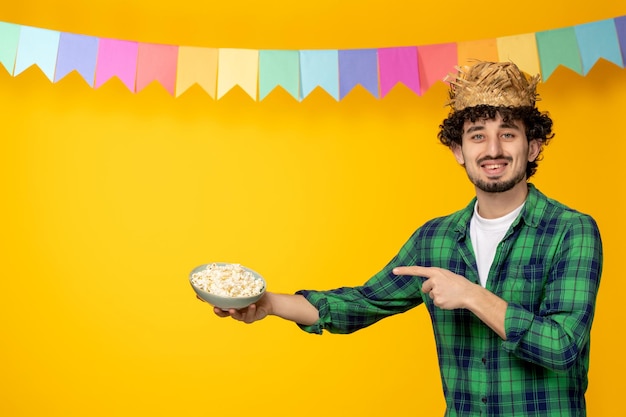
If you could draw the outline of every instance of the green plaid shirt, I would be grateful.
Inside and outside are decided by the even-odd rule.
[[[602,266],[602,245],[597,225],[593,219],[548,198],[529,183],[529,192],[525,205],[499,245],[488,276],[487,289],[509,302],[505,319],[506,341],[502,340],[472,313],[463,309],[445,310],[435,307],[431,299],[420,291],[424,278],[394,275],[391,270],[397,266],[413,265],[442,267],[479,284],[477,267],[469,235],[469,225],[476,199],[464,209],[448,216],[431,220],[417,230],[386,267],[361,286],[324,291],[299,291],[319,310],[320,318],[313,326],[299,326],[305,331],[321,334],[324,329],[333,333],[350,333],[370,325],[388,316],[404,312],[424,303],[432,319],[442,383],[447,406],[445,416],[586,416],[585,395],[589,362],[590,334]]]

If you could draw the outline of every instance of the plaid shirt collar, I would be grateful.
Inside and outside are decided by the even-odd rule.
[[[524,207],[521,212],[519,217],[513,222],[511,229],[515,229],[522,220],[527,226],[535,228],[539,225],[547,205],[547,197],[536,188],[532,183],[528,183],[528,193]],[[478,198],[474,197],[466,207],[453,215],[457,217],[455,220],[456,226],[455,231],[458,235],[457,240],[460,241],[468,237],[470,220],[474,212],[474,207]]]

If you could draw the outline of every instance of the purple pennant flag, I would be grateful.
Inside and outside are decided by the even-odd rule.
[[[93,88],[94,82],[98,49],[98,38],[94,37],[67,33],[61,33],[54,82],[58,81],[70,73],[71,71],[76,70],[87,82]]]
[[[626,65],[626,16],[622,16],[614,19],[617,32],[618,39],[619,41],[623,64]]]
[[[339,50],[339,72],[340,94],[340,99],[342,99],[358,84],[360,84],[375,97],[379,98],[378,87],[378,54],[376,49],[360,49],[358,50]]]

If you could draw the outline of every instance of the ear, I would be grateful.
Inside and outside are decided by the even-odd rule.
[[[464,157],[462,151],[462,146],[454,142],[451,146],[451,150],[456,160],[459,164],[464,165]]]
[[[529,142],[528,157],[528,161],[531,162],[535,161],[539,154],[541,150],[541,142],[535,139],[533,139]]]

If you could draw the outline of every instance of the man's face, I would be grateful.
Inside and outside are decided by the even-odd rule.
[[[452,149],[457,161],[465,167],[469,179],[480,190],[491,193],[500,193],[512,189],[517,185],[525,181],[527,161],[533,161],[537,156],[540,149],[538,142],[534,139],[528,142],[522,121],[514,121],[504,122],[498,114],[494,120],[481,119],[475,122],[466,121],[463,128],[462,145]]]

